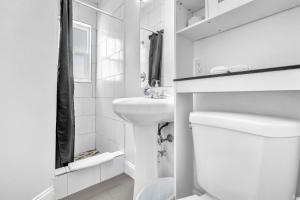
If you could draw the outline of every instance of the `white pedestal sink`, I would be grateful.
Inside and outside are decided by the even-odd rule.
[[[113,106],[114,112],[118,115],[123,119],[134,124],[134,133],[136,149],[135,174],[134,199],[142,188],[156,180],[158,178],[157,165],[157,138],[158,140],[157,133],[158,123],[167,122],[172,122],[173,120],[174,105],[173,98],[159,99],[155,99],[140,97],[136,97],[132,98],[125,98],[117,99],[113,101]]]

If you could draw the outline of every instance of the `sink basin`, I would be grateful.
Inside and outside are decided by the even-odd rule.
[[[173,98],[158,99],[154,99],[141,97],[134,97],[132,98],[125,98],[117,99],[113,101],[113,109],[115,113],[123,119],[133,124],[134,130],[134,134],[136,150],[135,157],[135,174],[134,195],[134,199],[136,199],[138,193],[146,186],[158,180],[158,168],[157,164],[158,148],[158,124],[164,122],[173,122],[174,103]]]
[[[173,99],[174,98],[156,99],[140,97],[134,97],[132,98],[122,98],[114,100],[113,103],[114,112],[123,119],[130,122],[134,124],[146,125],[147,124],[155,124],[163,122],[169,122],[173,121],[174,104]]]

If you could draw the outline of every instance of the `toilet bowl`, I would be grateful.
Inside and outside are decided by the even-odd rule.
[[[174,178],[172,177],[167,177],[165,178],[160,178],[156,181],[142,188],[141,190],[138,194],[136,198],[136,200],[173,200],[175,199],[174,188]]]
[[[192,112],[190,115],[190,121],[192,125],[193,138],[195,161],[196,181],[207,194],[200,196],[190,196],[181,200],[264,200],[270,199],[275,200],[295,200],[300,153],[300,122],[288,119],[276,118],[262,116],[232,113],[212,112]]]

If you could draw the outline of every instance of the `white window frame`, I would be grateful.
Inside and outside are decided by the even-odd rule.
[[[86,24],[78,21],[73,20],[73,28],[79,29],[88,33],[87,41],[88,47],[88,52],[87,52],[89,56],[88,59],[88,65],[89,75],[88,80],[80,80],[75,78],[75,75],[74,78],[74,82],[85,83],[91,83],[92,81],[92,40],[91,42],[92,34],[92,29],[91,25]],[[73,57],[76,52],[74,52],[74,46],[73,49]],[[83,54],[78,52],[77,52],[77,54]]]

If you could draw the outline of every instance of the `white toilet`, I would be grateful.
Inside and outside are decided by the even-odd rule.
[[[189,197],[184,198],[181,200],[295,200],[295,196],[298,173],[300,146],[300,122],[286,119],[233,113],[209,112],[194,112],[190,114],[190,120],[193,130],[193,137],[195,156],[195,163],[197,175],[197,181],[201,188],[205,190],[206,194],[199,196],[194,195]]]

